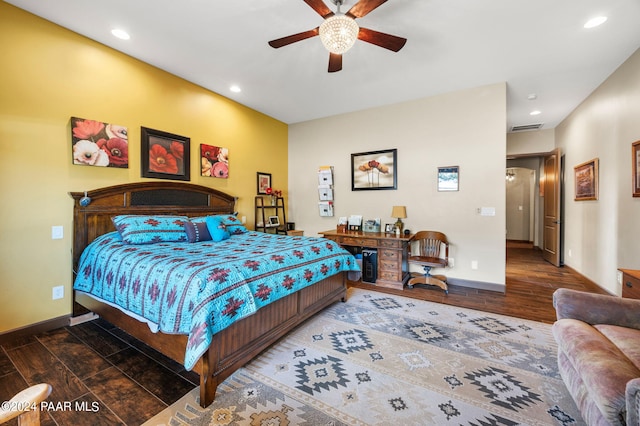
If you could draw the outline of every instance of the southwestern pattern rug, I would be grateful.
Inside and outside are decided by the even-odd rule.
[[[556,345],[548,324],[358,289],[349,289],[347,303],[336,303],[300,326],[245,367],[237,371],[219,386],[214,404],[204,410],[198,404],[198,389],[194,390],[146,423],[150,425],[362,425],[579,425],[584,423],[557,370]]]

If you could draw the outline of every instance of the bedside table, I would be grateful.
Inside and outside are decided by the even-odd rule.
[[[303,230],[288,230],[287,233],[287,235],[292,236],[303,236],[304,232]]]

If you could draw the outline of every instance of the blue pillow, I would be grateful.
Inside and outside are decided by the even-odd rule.
[[[202,222],[206,222],[206,218],[213,217],[220,218],[226,227],[227,231],[232,235],[242,234],[248,232],[248,230],[237,217],[233,214],[219,214],[217,215],[207,216],[203,217],[191,218],[191,221],[195,223]]]
[[[185,231],[187,235],[187,238],[190,243],[205,241],[211,241],[212,239],[207,227],[206,221],[194,221],[188,220],[184,225]]]
[[[207,216],[206,219],[206,225],[212,240],[215,242],[219,242],[230,238],[230,233],[227,231],[226,226],[222,220],[219,216]]]
[[[160,215],[119,215],[112,218],[115,227],[125,244],[149,244],[163,242],[187,242],[187,236],[183,224],[189,220],[186,216]]]
[[[232,214],[226,215],[217,215],[215,216],[221,218],[226,227],[227,231],[232,235],[240,234],[248,232],[248,230],[236,216]]]

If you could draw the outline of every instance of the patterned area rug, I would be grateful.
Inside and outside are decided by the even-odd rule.
[[[578,425],[584,423],[557,370],[556,345],[551,334],[550,325],[504,316],[358,289],[349,289],[347,302],[335,304],[309,320],[220,385],[214,403],[206,409],[199,408],[197,388],[150,420],[147,425],[476,425]]]

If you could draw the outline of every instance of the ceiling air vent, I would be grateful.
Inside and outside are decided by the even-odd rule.
[[[512,132],[518,132],[522,131],[539,130],[543,125],[543,123],[539,123],[537,124],[531,124],[525,125],[513,126],[511,129]]]

